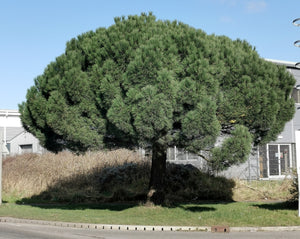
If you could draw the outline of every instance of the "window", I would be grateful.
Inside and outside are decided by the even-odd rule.
[[[8,151],[9,153],[10,151],[11,145],[12,144],[8,143],[7,142],[6,147]]]
[[[286,175],[290,173],[290,168],[292,167],[291,156],[291,145],[289,144],[268,144],[259,148],[260,171],[260,177],[263,178],[275,177],[282,176]]]
[[[20,151],[21,155],[23,153],[32,153],[33,151],[33,149],[32,144],[27,144],[25,145],[20,145],[20,149],[21,153]]]
[[[300,103],[300,87],[298,84],[298,86],[294,88],[292,92],[292,96],[295,101],[295,103]]]

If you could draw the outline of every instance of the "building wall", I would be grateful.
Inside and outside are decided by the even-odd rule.
[[[5,130],[6,137],[4,141],[7,142],[5,141],[9,141],[24,131],[24,128],[20,127],[5,127],[7,128],[1,127],[1,128],[4,133],[4,128]]]
[[[22,127],[21,121],[20,118],[20,113],[16,110],[0,110],[0,126],[11,127]]]
[[[295,107],[296,107],[295,114],[293,120],[293,130],[295,131],[299,131],[300,129],[300,104],[296,104]],[[293,142],[295,142],[295,137],[294,140]]]
[[[223,176],[230,178],[246,180],[258,180],[260,177],[260,167],[258,157],[258,148],[253,148],[250,155],[248,160],[244,163],[237,165],[233,166],[226,170],[221,172],[215,172],[216,175]],[[201,157],[194,154],[185,152],[183,149],[179,149],[175,147],[168,149],[167,154],[168,162],[178,164],[190,164],[200,169],[205,172],[210,171],[207,162]]]
[[[203,171],[208,171],[209,169],[207,163],[204,159],[197,155],[192,153],[187,152],[182,149],[175,147],[171,147],[173,148],[168,148],[167,153],[167,160],[169,163],[182,164],[190,164],[202,170]]]
[[[15,135],[11,135],[11,133],[16,135],[17,134],[21,132],[22,126],[19,112],[15,110],[0,110],[0,129],[2,132],[2,139],[5,145],[7,141],[7,140],[13,137]]]
[[[40,146],[39,141],[31,134],[25,131],[21,123],[20,117],[20,113],[16,110],[0,110],[0,131],[3,141],[4,145],[8,148],[10,154],[5,154],[2,156],[14,155],[23,153],[28,152],[38,153],[42,153],[46,150]]]
[[[220,175],[224,176],[228,178],[238,179],[247,180],[258,180],[260,177],[260,166],[258,158],[258,148],[253,148],[251,152],[247,161],[246,162],[239,165],[235,165],[224,171],[219,173],[218,175]]]
[[[42,154],[45,151],[43,147],[41,147],[37,138],[36,138],[31,134],[25,131],[22,132],[22,133],[18,135],[9,142],[10,155],[12,156],[17,154],[28,153],[38,153]],[[30,149],[31,147],[31,151]]]

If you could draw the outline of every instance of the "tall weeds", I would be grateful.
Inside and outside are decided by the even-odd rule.
[[[3,163],[3,191],[8,194],[12,194],[21,197],[30,197],[41,193],[56,185],[55,187],[70,178],[78,180],[73,182],[73,186],[88,185],[94,185],[96,179],[91,177],[91,173],[95,174],[106,168],[121,165],[127,162],[140,162],[141,160],[138,154],[128,150],[120,149],[120,150],[101,152],[92,152],[81,155],[75,155],[70,152],[64,152],[57,154],[49,153],[41,155],[31,154],[26,154],[7,158]]]
[[[23,199],[23,201],[32,200],[51,202],[66,202],[70,203],[85,202],[139,201],[145,200],[147,195],[151,164],[150,160],[141,158],[138,153],[123,149],[112,151],[92,152],[81,155],[75,155],[70,152],[63,152],[58,154],[48,153],[43,155],[27,154],[5,159],[3,163],[3,190],[5,194]],[[283,181],[256,181],[249,183],[238,180],[234,181],[221,177],[214,177],[204,173],[191,165],[185,165],[167,164],[166,181],[166,201],[170,203],[188,201],[214,200],[225,201],[231,200],[242,201],[271,200],[287,200],[292,181],[287,179]]]
[[[64,152],[57,154],[48,153],[43,155],[27,154],[5,159],[3,167],[3,189],[5,193],[20,198],[24,201],[33,200],[52,202],[67,202],[71,203],[84,202],[140,201],[145,201],[148,191],[148,186],[150,175],[150,160],[142,159],[137,153],[123,149],[104,152],[93,152],[82,155],[75,155],[69,152]],[[190,165],[182,165],[168,164],[166,175],[166,198],[168,203],[184,201],[207,200],[231,200],[234,181],[223,178],[216,178],[201,172],[200,170]]]

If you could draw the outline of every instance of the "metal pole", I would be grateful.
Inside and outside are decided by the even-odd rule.
[[[298,186],[298,215],[300,218],[300,131],[295,131],[295,135],[296,149],[296,164],[297,168]],[[293,21],[293,24],[298,27],[300,26],[300,18],[298,18]],[[294,44],[296,47],[300,47],[300,40],[298,40],[294,42]],[[300,62],[297,62],[295,65],[295,67],[299,69],[300,67]]]
[[[295,135],[296,149],[296,165],[297,169],[298,185],[298,197],[299,195],[298,200],[298,215],[300,218],[300,131],[295,131]]]

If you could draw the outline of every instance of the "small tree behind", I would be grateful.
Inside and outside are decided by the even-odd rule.
[[[115,24],[108,28],[100,28],[93,32],[87,32],[68,42],[64,53],[47,66],[43,74],[35,78],[35,85],[28,90],[26,102],[20,104],[21,120],[26,130],[34,134],[47,149],[57,152],[65,148],[75,151],[97,150],[106,147],[148,147],[152,149],[152,167],[149,188],[152,189],[151,199],[157,203],[163,203],[163,190],[166,165],[166,151],[168,147],[176,145],[192,152],[206,151],[210,157],[207,158],[219,171],[245,161],[253,144],[264,143],[276,138],[277,134],[281,132],[286,122],[292,118],[294,111],[294,102],[289,98],[294,82],[293,77],[282,68],[260,58],[257,53],[247,42],[239,40],[233,41],[223,36],[206,35],[203,31],[195,29],[179,22],[159,21],[150,13],[139,16],[115,18]],[[214,145],[219,135],[228,135],[219,148]]]

